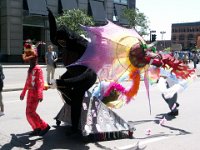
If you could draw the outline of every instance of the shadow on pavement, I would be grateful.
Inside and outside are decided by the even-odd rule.
[[[46,135],[42,137],[36,136],[32,137],[28,135],[31,132],[28,132],[20,134],[11,134],[11,140],[10,142],[3,145],[2,144],[1,150],[10,150],[15,148],[24,149],[42,150],[61,149],[80,150],[87,150],[90,148],[86,145],[87,144],[83,142],[81,137],[74,137],[66,136],[65,133],[66,130],[64,126],[61,126],[56,129],[54,127],[52,130],[52,127]]]
[[[170,116],[166,114],[160,114],[156,115],[155,119],[149,120],[145,120],[133,121],[129,121],[129,124],[133,125],[131,126],[136,126],[140,124],[144,124],[146,123],[153,122],[163,127],[168,129],[174,132],[170,132],[168,133],[162,132],[154,134],[150,134],[144,137],[134,137],[134,139],[147,139],[161,137],[173,136],[177,136],[191,134],[191,132],[186,131],[186,130],[170,126],[165,125],[160,123],[160,121],[164,118],[167,120],[165,121],[170,121],[176,118],[177,117]]]
[[[170,121],[176,118],[175,116],[171,116],[166,114],[158,114],[158,116],[157,114],[155,118],[159,119],[159,120],[164,118],[168,121]]]

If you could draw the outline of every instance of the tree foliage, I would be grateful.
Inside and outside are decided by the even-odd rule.
[[[57,24],[60,25],[64,25],[68,27],[70,29],[74,31],[80,35],[83,34],[85,35],[86,34],[84,30],[82,29],[80,25],[91,26],[95,25],[94,24],[94,23],[93,19],[89,16],[83,11],[79,9],[74,9],[72,10],[67,10],[63,12],[62,16],[58,16],[56,19]]]
[[[148,33],[147,34],[149,27],[149,21],[147,17],[136,8],[136,9],[125,8],[122,13],[122,16],[126,19],[127,19],[129,26],[129,27],[134,28],[138,31],[140,35],[147,35]]]

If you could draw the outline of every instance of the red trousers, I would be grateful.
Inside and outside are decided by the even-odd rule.
[[[41,119],[39,115],[37,114],[36,110],[37,108],[39,103],[38,98],[36,95],[34,90],[28,90],[27,101],[26,111],[26,115],[27,119],[33,130],[37,128],[40,128],[42,130],[46,128],[47,127],[47,123]]]

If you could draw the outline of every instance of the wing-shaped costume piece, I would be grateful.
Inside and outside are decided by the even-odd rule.
[[[143,41],[142,37],[133,29],[127,29],[119,26],[109,21],[108,20],[108,24],[104,26],[96,27],[83,27],[88,33],[89,37],[91,38],[91,42],[88,43],[88,46],[85,53],[76,63],[88,66],[96,72],[97,72],[98,76],[101,80],[106,79],[110,79],[115,80],[119,78],[130,65],[129,57],[128,57],[131,47],[136,44],[140,42],[140,40]]]
[[[88,44],[85,52],[81,58],[72,65],[84,65],[90,68],[96,72],[99,78],[100,83],[96,91],[94,95],[113,106],[118,108],[120,103],[121,106],[125,102],[123,101],[128,102],[135,97],[139,89],[140,83],[140,74],[147,68],[149,63],[158,67],[166,68],[166,65],[169,65],[174,73],[179,77],[183,78],[187,78],[193,71],[188,69],[187,67],[182,66],[180,62],[175,62],[172,57],[165,55],[158,54],[152,53],[153,50],[148,49],[146,44],[142,37],[133,29],[129,29],[121,27],[109,21],[105,26],[94,27],[90,27],[82,26],[87,32],[91,40]],[[122,83],[125,79],[133,81],[129,87],[123,87]],[[123,102],[118,102],[114,105],[110,103],[116,100],[122,100]],[[110,84],[101,84],[104,80]],[[146,87],[148,92],[147,80],[145,80]],[[180,73],[184,70],[186,70],[185,73]],[[122,87],[124,88],[118,88]]]
[[[128,89],[124,93],[129,101],[137,92],[139,88],[140,77],[139,70],[144,67],[146,63],[140,68],[135,67],[132,63],[132,61],[130,58],[130,52],[136,45],[141,43],[145,43],[141,36],[133,29],[129,29],[121,27],[109,21],[108,20],[108,24],[104,26],[94,27],[83,27],[87,32],[91,40],[88,44],[86,51],[84,54],[75,64],[83,65],[87,66],[92,69],[96,72],[100,80],[101,81],[105,80],[111,82],[109,88],[113,88],[114,82],[120,84],[123,80],[128,79],[132,79],[134,86],[133,85]],[[141,52],[133,54],[136,55]],[[142,57],[145,58],[143,53]]]

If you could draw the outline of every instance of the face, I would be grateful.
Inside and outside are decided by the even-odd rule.
[[[50,45],[48,48],[48,51],[52,51],[53,49],[52,45],[51,47]]]
[[[145,54],[144,49],[140,47],[140,45],[136,46],[135,48],[135,46],[131,48],[129,55],[129,59],[132,65],[138,68],[142,68],[143,67],[147,64],[145,58],[144,60]]]

